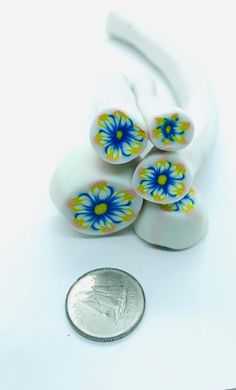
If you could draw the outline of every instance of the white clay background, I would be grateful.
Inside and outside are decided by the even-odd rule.
[[[200,62],[212,84],[218,101],[221,121],[217,145],[196,181],[208,207],[210,224],[208,235],[192,249],[176,252],[159,249],[142,242],[130,229],[112,237],[94,238],[81,237],[70,229],[51,204],[48,193],[48,185],[53,169],[63,154],[87,136],[91,105],[97,80],[107,71],[122,71],[131,76],[142,70],[154,71],[140,55],[120,44],[110,43],[105,39],[104,17],[112,4],[108,1],[55,1],[51,0],[31,1],[3,0],[0,5],[0,165],[1,174],[0,229],[0,390],[62,390],[66,389],[129,390],[218,390],[236,387],[236,154],[236,100],[235,1],[143,1],[142,5],[129,1],[125,2],[136,16],[157,25],[172,42],[182,42],[183,47]],[[137,329],[123,340],[111,343],[101,344],[87,340],[76,334],[67,321],[64,310],[64,302],[67,291],[76,278],[91,269],[106,266],[121,268],[133,274],[142,284],[146,294],[147,306],[143,320]],[[161,90],[168,98],[168,93],[162,82]]]

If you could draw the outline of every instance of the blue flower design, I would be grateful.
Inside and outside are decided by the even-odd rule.
[[[173,204],[160,205],[161,208],[166,211],[172,211],[176,212],[181,211],[187,214],[191,213],[194,210],[196,201],[195,196],[196,192],[194,188],[192,187],[191,187],[187,195],[184,196],[180,201],[172,203]]]
[[[95,135],[94,140],[97,145],[101,147],[104,157],[108,160],[118,161],[122,158],[128,158],[129,160],[139,155],[145,146],[147,141],[147,136],[146,132],[139,127],[134,123],[130,117],[120,111],[115,111],[111,114],[103,114],[99,116],[97,123],[98,124]]]
[[[180,114],[176,113],[169,116],[155,118],[156,126],[151,133],[153,138],[159,139],[166,147],[172,143],[176,143],[184,145],[188,142],[185,137],[185,132],[191,128],[191,122],[181,120],[179,115]]]
[[[97,232],[108,233],[114,232],[119,224],[132,221],[136,217],[133,202],[135,195],[132,191],[124,190],[116,191],[112,186],[107,184],[107,182],[99,182],[92,186],[89,191],[78,194],[78,196],[70,200],[68,204],[73,214],[73,222],[75,226],[83,230],[90,229]]]
[[[147,195],[151,197],[155,202],[161,202],[165,201],[169,197],[173,198],[178,197],[183,195],[185,190],[185,185],[183,181],[186,175],[186,168],[182,165],[178,163],[174,163],[167,160],[159,160],[152,165],[146,168],[142,167],[138,170],[139,184],[137,187],[137,192],[141,195]]]

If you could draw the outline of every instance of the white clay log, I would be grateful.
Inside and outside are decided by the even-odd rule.
[[[158,41],[158,38],[148,35],[123,16],[113,12],[109,15],[107,23],[107,30],[109,34],[132,45],[142,52],[153,64],[163,72],[177,97],[178,103],[184,110],[186,110],[192,119],[195,127],[195,133],[193,141],[186,149],[180,151],[169,153],[161,152],[151,152],[136,168],[133,178],[133,185],[136,192],[145,199],[155,203],[166,204],[176,202],[183,198],[188,192],[191,186],[195,174],[200,168],[205,169],[201,165],[211,148],[216,132],[216,112],[214,100],[208,85],[200,70],[195,66],[189,63],[189,59],[180,54],[176,54],[173,48],[169,48]]]
[[[147,124],[149,137],[154,146],[155,146],[159,149],[166,151],[176,151],[184,148],[190,144],[193,138],[194,132],[194,124],[188,113],[179,107],[167,107],[156,94],[155,83],[151,81],[149,77],[145,77],[145,75],[138,75],[133,82],[133,89],[135,94],[138,107]]]
[[[124,164],[134,159],[141,154],[147,145],[148,137],[146,129],[146,125],[137,107],[135,99],[128,81],[123,75],[118,74],[114,74],[103,78],[100,83],[95,100],[95,109],[94,118],[91,125],[90,136],[91,144],[98,155],[105,161],[112,164]]]
[[[79,232],[90,235],[103,235],[116,232],[127,227],[135,220],[142,206],[142,200],[131,187],[131,178],[136,164],[133,162],[125,166],[113,166],[106,163],[97,156],[89,144],[80,144],[80,147],[68,153],[59,164],[56,169],[51,180],[50,187],[50,194],[53,202],[57,208],[71,225]]]
[[[183,199],[178,202],[167,205],[159,205],[146,201],[145,200],[142,209],[138,218],[133,225],[134,230],[140,238],[152,244],[178,250],[190,247],[198,242],[206,233],[208,225],[208,220],[206,210],[199,194],[194,187],[191,187],[189,192]]]

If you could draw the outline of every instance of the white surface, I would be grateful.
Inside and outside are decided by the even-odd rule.
[[[112,237],[90,239],[79,236],[68,228],[49,200],[48,185],[51,174],[60,157],[77,143],[82,134],[89,131],[89,112],[97,79],[107,70],[122,71],[131,75],[149,67],[138,54],[119,45],[107,42],[104,37],[104,18],[110,2],[51,1],[8,1],[0,4],[0,65],[1,193],[0,304],[1,310],[0,333],[0,388],[4,390],[62,390],[71,388],[109,390],[174,389],[209,390],[236,387],[236,270],[235,235],[236,231],[235,180],[235,77],[236,61],[234,37],[236,32],[234,1],[205,2],[181,1],[165,4],[145,0],[145,6],[150,6],[145,17],[156,21],[171,39],[181,39],[189,52],[197,57],[211,80],[218,99],[222,123],[217,146],[202,176],[196,183],[207,203],[210,222],[209,232],[205,239],[189,250],[178,252],[161,250],[144,243],[135,236],[131,229]],[[117,267],[126,270],[139,279],[146,293],[147,307],[142,323],[132,334],[120,341],[108,344],[99,344],[85,339],[75,333],[67,321],[64,311],[64,300],[68,289],[76,278],[90,269],[104,266]],[[134,8],[134,12],[144,15],[144,11]]]

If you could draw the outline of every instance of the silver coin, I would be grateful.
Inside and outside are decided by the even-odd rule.
[[[140,284],[133,276],[126,272],[115,268],[100,268],[88,272],[80,277],[72,286],[69,291],[66,298],[66,313],[73,327],[83,336],[96,341],[114,341],[127,335],[135,328],[142,318],[145,308],[145,297],[144,292]]]

